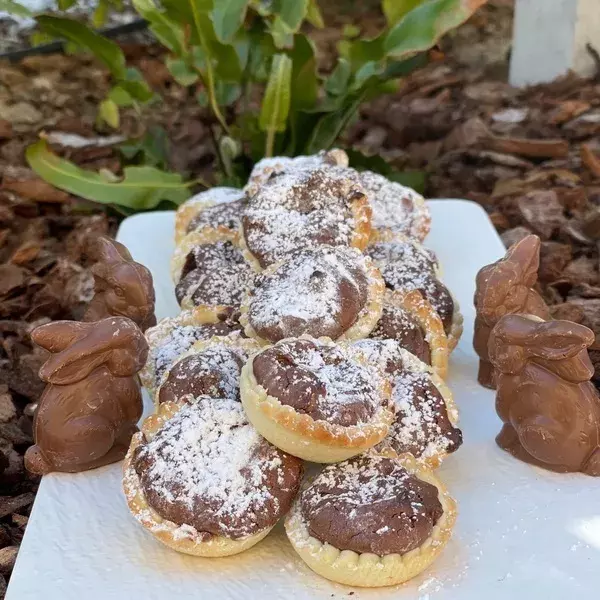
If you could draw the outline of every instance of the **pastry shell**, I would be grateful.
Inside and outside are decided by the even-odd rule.
[[[219,315],[212,310],[203,306],[199,306],[189,310],[185,310],[175,317],[163,318],[157,325],[146,330],[145,334],[150,350],[146,364],[139,373],[142,384],[152,397],[156,389],[156,379],[155,362],[153,354],[153,350],[160,346],[174,328],[181,326],[197,326],[220,323]]]
[[[241,250],[246,259],[245,253],[240,245],[240,241],[241,235],[237,232],[233,232],[225,228],[218,229],[204,228],[204,229],[187,234],[176,248],[171,260],[171,274],[173,282],[176,284],[180,281],[182,271],[188,254],[197,246],[214,244],[218,242],[230,242]],[[228,305],[207,304],[203,305],[198,305],[204,313],[215,319],[230,314],[232,310],[232,306]],[[190,298],[186,297],[181,300],[181,306],[182,310],[186,310],[193,309],[197,307]],[[249,263],[254,267],[254,263]]]
[[[419,242],[423,242],[429,233],[431,228],[431,217],[424,198],[415,192],[413,200],[414,210],[415,213],[421,213],[418,226],[411,227],[412,234],[401,233],[395,229],[387,227],[373,227],[370,241],[392,241],[398,235],[405,235],[411,239],[415,239]]]
[[[337,340],[356,340],[366,338],[377,324],[382,312],[385,290],[385,284],[379,270],[368,257],[363,257],[366,259],[368,287],[366,304],[360,312],[355,323],[340,336]],[[240,307],[240,322],[244,328],[245,334],[250,338],[254,338],[262,345],[269,345],[273,342],[260,337],[250,322],[249,315],[250,306],[252,301],[252,289],[248,289],[244,295]],[[268,266],[262,273],[266,278],[272,275],[287,261],[283,260]]]
[[[223,203],[210,199],[208,196],[204,199],[190,199],[178,207],[175,214],[175,242],[177,246],[188,233],[187,230],[190,223],[199,213],[208,208],[218,205]],[[220,225],[216,227],[206,227],[207,231],[212,229],[224,233],[232,232],[229,228]],[[239,196],[241,200],[244,196],[243,191],[239,189]],[[231,187],[230,192],[235,190]]]
[[[253,371],[253,361],[256,354],[247,361],[242,370],[240,386],[242,404],[249,420],[261,435],[274,445],[284,451],[305,460],[318,463],[333,463],[342,461],[368,450],[386,437],[394,417],[393,408],[385,404],[376,412],[370,422],[351,426],[344,426],[314,419],[308,415],[300,413],[290,406],[282,404],[278,399],[268,394],[264,387],[258,384]],[[384,400],[389,399],[391,391],[389,380],[381,376],[381,395]],[[319,342],[332,343],[328,338],[320,338]],[[362,356],[356,359],[366,364]],[[299,339],[311,339],[306,335]]]
[[[353,218],[355,226],[349,241],[348,246],[358,248],[362,253],[369,243],[371,235],[371,217],[372,211],[366,196],[362,194],[350,202],[350,208]],[[265,268],[263,268],[248,246],[242,227],[238,242],[245,258],[253,267],[257,272],[261,272],[274,264],[280,263],[283,259],[276,260]],[[306,245],[315,245],[316,243],[309,240]]]
[[[441,377],[428,365],[406,350],[402,350],[403,358],[403,364],[412,372],[418,372],[427,373],[443,398],[446,408],[448,418],[453,427],[457,427],[459,420],[459,412],[456,404],[452,392]],[[448,454],[445,450],[432,455],[419,457],[415,457],[416,463],[423,464],[432,469],[438,468]],[[387,438],[385,438],[378,447],[379,451],[391,452],[395,452],[388,444]]]
[[[457,515],[456,504],[443,484],[431,470],[417,463],[411,455],[397,455],[386,451],[385,456],[396,457],[409,472],[422,480],[435,486],[438,490],[438,496],[444,512],[433,529],[432,533],[422,545],[405,554],[392,554],[381,556],[370,553],[359,553],[349,550],[343,550],[312,537],[301,515],[300,506],[300,495],[285,521],[285,527],[288,538],[295,550],[306,564],[318,574],[330,580],[343,584],[361,587],[380,587],[400,584],[413,578],[426,569],[434,562],[450,539]]]
[[[216,345],[222,345],[229,346],[234,349],[244,350],[249,356],[255,353],[259,350],[259,346],[257,342],[250,338],[243,338],[238,335],[236,336],[214,336],[207,340],[200,340],[194,343],[190,349],[182,354],[173,362],[169,368],[165,370],[153,396],[153,399],[155,407],[160,406],[159,397],[160,391],[162,386],[167,379],[172,368],[182,360],[190,356],[203,352],[203,351]]]
[[[431,359],[431,367],[440,377],[445,378],[448,372],[449,348],[449,341],[440,318],[436,311],[417,289],[409,292],[386,290],[384,303],[404,309],[415,319],[425,334],[425,339],[430,347]]]
[[[197,556],[208,557],[220,557],[233,555],[247,550],[266,537],[273,527],[269,527],[252,535],[236,540],[227,538],[223,536],[215,536],[207,541],[201,540],[196,530],[190,526],[181,526],[161,517],[148,503],[136,472],[133,466],[133,458],[136,448],[142,444],[145,437],[150,440],[156,432],[186,404],[184,403],[167,402],[160,405],[157,412],[147,418],[142,425],[141,432],[136,433],[133,437],[123,465],[123,487],[128,507],[135,518],[156,538],[164,544],[181,553]]]

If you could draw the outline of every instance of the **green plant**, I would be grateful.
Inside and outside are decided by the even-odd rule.
[[[331,147],[354,117],[362,103],[394,89],[398,80],[425,63],[427,51],[448,31],[465,21],[485,0],[383,0],[383,9],[387,19],[387,27],[374,39],[359,39],[354,28],[340,43],[337,64],[330,74],[317,73],[316,46],[306,32],[324,25],[316,0],[161,0],[132,0],[138,14],[148,21],[150,29],[167,50],[166,64],[177,84],[198,90],[198,100],[209,108],[222,181],[240,185],[248,175],[248,166],[263,156],[308,154]],[[153,94],[136,70],[128,68],[120,48],[85,25],[66,18],[42,15],[36,18],[43,31],[66,39],[94,53],[110,69],[114,85],[99,109],[100,118],[118,128],[120,106],[141,106],[153,99]],[[71,190],[59,172],[40,168],[40,160],[30,164],[41,176],[58,187]],[[76,194],[101,202],[108,200],[96,186],[77,186]],[[147,201],[133,200],[126,194],[118,200],[130,208],[150,207]],[[38,144],[30,155],[47,158],[50,150]],[[163,199],[178,202],[184,197],[165,192]],[[78,178],[86,177],[79,169]],[[262,96],[259,107],[255,101]]]

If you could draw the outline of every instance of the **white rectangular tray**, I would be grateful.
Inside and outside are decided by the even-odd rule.
[[[80,475],[54,474],[43,478],[9,588],[7,600],[98,600],[117,599],[164,600],[172,598],[214,600],[349,598],[370,599],[475,600],[596,598],[600,575],[600,481],[581,475],[558,475],[519,463],[498,449],[493,440],[501,425],[494,411],[494,394],[476,384],[477,362],[470,343],[472,338],[474,278],[479,268],[499,258],[505,250],[483,210],[471,202],[447,200],[430,202],[434,223],[427,243],[441,258],[445,281],[457,297],[466,320],[462,342],[452,356],[449,382],[461,412],[461,424],[465,440],[463,448],[447,459],[439,473],[459,503],[459,518],[455,533],[440,559],[424,574],[401,587],[375,590],[354,589],[330,583],[311,572],[294,553],[280,526],[262,542],[242,555],[218,559],[202,559],[181,555],[160,544],[130,517],[122,494],[120,464]],[[165,212],[140,215],[124,220],[117,238],[128,246],[134,258],[150,267],[156,284],[158,318],[178,313],[168,268],[172,247],[173,214]]]

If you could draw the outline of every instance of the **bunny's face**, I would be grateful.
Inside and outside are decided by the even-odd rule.
[[[525,349],[518,345],[508,344],[500,339],[492,332],[488,347],[490,359],[493,365],[503,374],[514,375],[522,371],[526,364],[527,358]]]
[[[125,316],[137,322],[143,321],[154,311],[154,292],[150,276],[146,269],[130,263],[122,263],[113,267],[109,276],[106,281],[107,285],[105,291],[104,298],[108,312],[113,315]]]

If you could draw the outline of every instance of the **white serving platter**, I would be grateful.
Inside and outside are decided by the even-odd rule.
[[[164,600],[172,598],[217,600],[345,598],[375,600],[477,600],[534,599],[557,600],[597,597],[600,580],[600,480],[581,475],[557,475],[517,462],[495,446],[494,438],[501,425],[494,411],[494,394],[476,384],[477,361],[472,348],[474,278],[479,268],[499,258],[505,250],[484,211],[473,203],[457,200],[430,201],[434,224],[426,244],[440,256],[444,271],[444,280],[459,300],[465,319],[465,333],[452,357],[449,381],[460,410],[465,442],[460,450],[446,460],[439,473],[459,503],[459,518],[453,538],[438,561],[427,572],[401,587],[366,590],[333,584],[317,576],[304,565],[287,542],[281,525],[261,543],[242,555],[217,559],[203,559],[181,555],[160,544],[130,517],[121,490],[121,467],[114,465],[79,475],[55,474],[43,478],[8,590],[7,600],[91,600],[124,599]],[[163,212],[130,217],[123,222],[118,237],[130,250],[135,259],[149,266],[156,284],[158,318],[178,312],[167,267],[172,250],[173,213]]]

